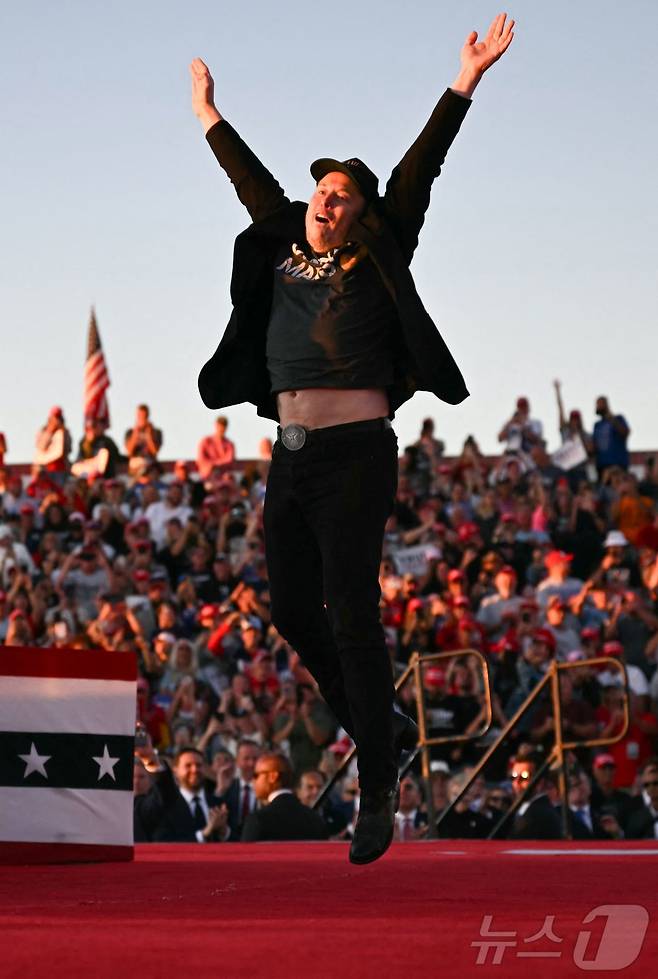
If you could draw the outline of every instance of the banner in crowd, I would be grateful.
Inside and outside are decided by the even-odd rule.
[[[103,651],[0,646],[0,863],[39,863],[126,860],[133,858],[133,762],[136,707],[136,660],[134,654]]]
[[[441,558],[441,553],[440,549],[433,545],[426,544],[397,550],[392,555],[396,570],[399,575],[410,574],[417,576],[422,576],[427,572],[430,559]]]
[[[562,470],[567,471],[587,461],[588,456],[582,441],[579,437],[568,438],[552,455],[552,462]]]

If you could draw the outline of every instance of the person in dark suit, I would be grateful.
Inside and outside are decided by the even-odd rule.
[[[639,808],[629,817],[626,829],[626,837],[632,839],[658,839],[658,758],[650,758],[642,767],[640,772],[641,778],[643,806]]]
[[[243,825],[249,814],[255,810],[257,803],[253,781],[255,766],[261,749],[256,743],[246,738],[240,740],[236,751],[235,766],[237,773],[225,787],[221,785],[221,778],[217,780],[216,794],[219,800],[219,804],[225,804],[228,809],[228,822],[230,829],[230,841],[240,841]],[[232,766],[227,766],[228,770],[233,770]]]
[[[499,14],[481,43],[472,31],[461,50],[461,69],[452,87],[445,92],[417,140],[395,168],[381,197],[377,176],[360,160],[317,159],[310,167],[316,186],[309,203],[293,202],[215,106],[213,78],[200,58],[191,63],[193,107],[220,166],[225,170],[254,223],[235,242],[231,292],[235,308],[217,351],[200,371],[199,388],[203,402],[212,409],[250,401],[260,414],[280,422],[269,473],[264,522],[273,625],[300,655],[335,717],[357,744],[361,799],[349,860],[362,865],[383,855],[393,837],[399,756],[395,733],[393,673],[380,618],[379,566],[385,525],[394,505],[397,477],[397,441],[390,423],[397,408],[419,390],[427,390],[449,403],[460,403],[468,394],[462,374],[419,298],[409,269],[430,199],[430,190],[470,105],[471,96],[486,70],[504,54],[512,40],[514,22]]]
[[[556,771],[549,771],[536,783],[532,797],[521,804],[514,814],[507,834],[509,839],[530,839],[543,840],[560,839],[562,835],[560,816],[557,806],[559,802],[558,775]],[[536,774],[540,761],[540,755],[536,754],[516,758],[510,764],[510,777],[513,794],[518,797],[523,795],[527,786]]]
[[[403,842],[407,842],[422,838],[427,834],[428,816],[421,808],[422,798],[422,793],[419,783],[413,774],[408,773],[400,780],[400,799],[398,811],[396,817],[395,838]]]
[[[560,815],[557,805],[557,799],[552,792],[539,792],[530,802],[521,806],[515,817],[508,838],[514,840],[557,840],[562,838]]]
[[[625,833],[630,815],[643,805],[641,797],[633,796],[627,791],[615,787],[616,762],[612,754],[605,752],[597,755],[594,759],[592,767],[592,774],[593,778],[591,800],[591,806],[595,814],[599,817],[610,815],[614,816]]]
[[[247,817],[242,832],[241,842],[309,840],[327,840],[329,830],[320,815],[303,804],[293,792],[293,773],[291,765],[283,755],[271,751],[260,755],[254,772],[256,796],[263,806]]]
[[[135,843],[152,842],[152,835],[162,816],[163,808],[162,798],[158,789],[153,783],[153,776],[147,769],[143,761],[137,755],[134,760],[133,793],[133,822],[134,830],[133,837]]]
[[[193,746],[183,746],[176,752],[172,769],[163,764],[154,772],[155,783],[162,800],[162,812],[152,832],[152,842],[222,842],[228,839],[230,832],[228,825],[228,808],[224,805],[219,805],[217,799],[205,784],[203,755]]]
[[[571,838],[575,840],[592,839],[620,839],[624,835],[619,822],[613,813],[598,813],[591,804],[592,790],[590,778],[582,769],[577,768],[568,773],[569,827]]]
[[[511,839],[531,839],[546,840],[563,838],[562,813],[560,794],[559,772],[555,768],[546,774],[540,783],[542,790],[525,807],[521,807],[515,818],[509,837]],[[576,767],[567,772],[567,825],[569,837],[574,840],[619,839],[624,834],[613,815],[598,817],[590,805],[591,785],[589,778],[583,770]]]

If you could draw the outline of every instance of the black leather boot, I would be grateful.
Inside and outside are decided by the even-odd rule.
[[[393,837],[395,818],[399,800],[398,784],[390,789],[361,793],[359,812],[350,848],[349,859],[353,864],[366,864],[374,861],[383,855],[390,845]]]

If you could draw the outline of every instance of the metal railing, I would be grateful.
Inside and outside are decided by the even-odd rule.
[[[619,742],[626,734],[630,723],[627,672],[623,662],[605,656],[571,663],[552,662],[544,676],[529,694],[473,769],[458,794],[440,815],[435,824],[437,829],[472,786],[496,751],[531,706],[535,705],[547,687],[550,687],[550,698],[554,723],[555,743],[545,759],[531,778],[523,791],[513,800],[512,804],[501,816],[488,834],[489,839],[494,838],[505,823],[523,803],[550,765],[558,771],[558,780],[561,805],[561,822],[563,838],[570,839],[567,775],[564,753],[584,748],[606,746]],[[598,665],[618,669],[623,681],[622,687],[624,695],[624,719],[620,730],[614,737],[581,739],[567,742],[563,737],[562,706],[560,687],[560,676],[569,670]]]
[[[420,751],[422,760],[422,775],[425,786],[431,833],[436,821],[431,789],[431,775],[430,748],[435,745],[460,743],[477,740],[487,733],[491,725],[493,714],[488,663],[482,653],[473,649],[458,650],[427,654],[413,653],[407,666],[395,683],[395,691],[399,691],[408,683],[413,680],[415,684],[415,694],[419,733],[418,746],[409,756],[401,770],[403,775],[408,769]],[[423,679],[423,671],[429,666],[446,661],[451,661],[460,658],[473,657],[477,659],[481,668],[481,683],[485,712],[484,723],[480,729],[470,734],[454,734],[432,737],[428,736],[428,726]],[[335,783],[347,768],[356,753],[356,747],[352,746],[332,775],[326,782],[314,803],[313,808],[319,807]]]

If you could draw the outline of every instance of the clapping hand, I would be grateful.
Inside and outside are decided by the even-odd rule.
[[[210,808],[207,824],[202,834],[208,838],[220,831],[223,833],[226,829],[228,822],[228,809],[225,803],[219,806]]]

